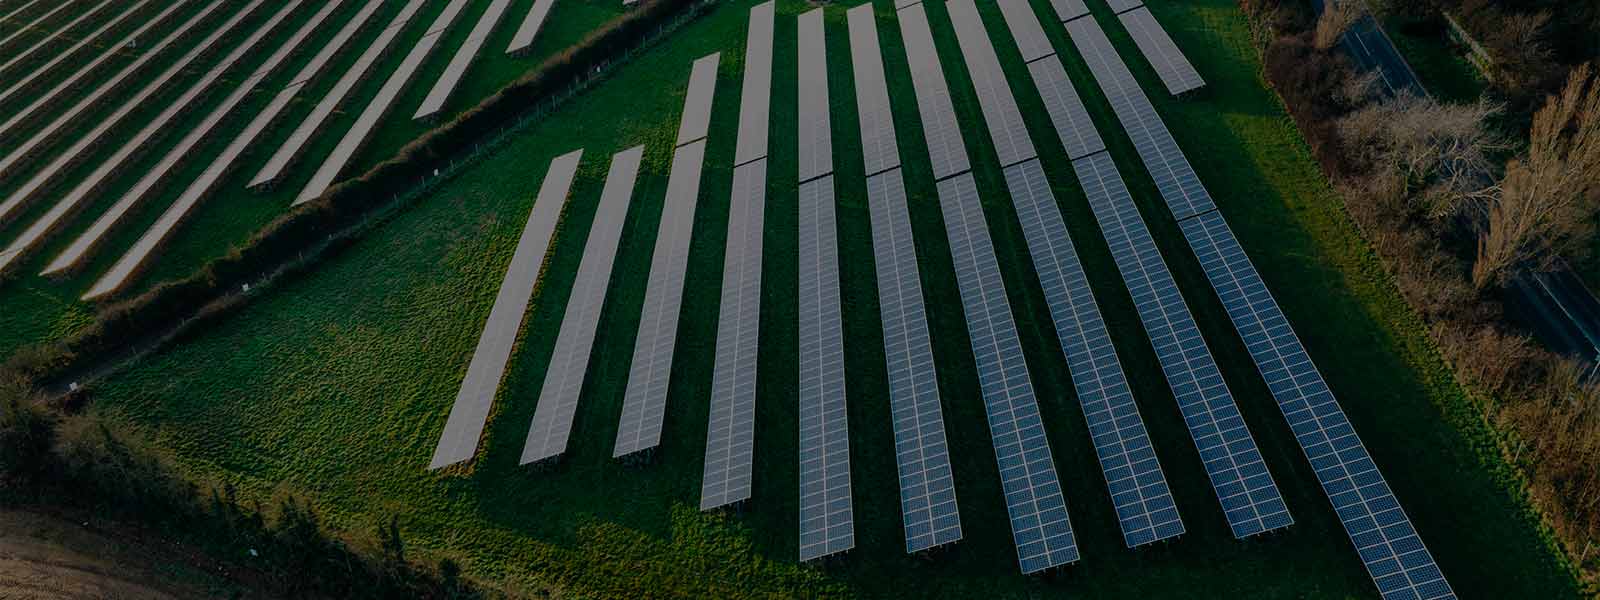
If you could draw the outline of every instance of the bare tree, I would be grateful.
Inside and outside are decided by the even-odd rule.
[[[1352,153],[1351,158],[1371,165],[1375,176],[1386,177],[1398,184],[1399,196],[1412,203],[1413,209],[1431,218],[1440,218],[1458,214],[1464,205],[1481,202],[1493,194],[1495,166],[1490,157],[1507,147],[1506,141],[1488,126],[1488,120],[1500,112],[1501,106],[1485,101],[1469,104],[1445,104],[1430,98],[1404,93],[1392,99],[1369,105],[1346,116],[1339,124],[1340,135]]]
[[[1345,32],[1367,13],[1362,0],[1327,0],[1324,6],[1324,10],[1318,21],[1314,36],[1314,43],[1317,48],[1324,50],[1330,49],[1337,44]]]
[[[1527,154],[1509,164],[1498,198],[1489,205],[1486,227],[1479,239],[1477,258],[1473,270],[1474,283],[1480,288],[1503,283],[1522,269],[1547,267],[1550,262],[1586,243],[1593,230],[1593,219],[1600,196],[1600,80],[1590,64],[1572,70],[1564,89],[1553,97],[1534,115]]]

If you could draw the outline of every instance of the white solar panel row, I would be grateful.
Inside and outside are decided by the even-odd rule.
[[[1175,217],[1181,219],[1214,209],[1214,203],[1188,161],[1124,62],[1120,58],[1099,26],[1090,18],[1067,23],[1066,27],[1075,45],[1086,61],[1120,122],[1131,138],[1142,160]]]
[[[48,61],[0,92],[0,101],[4,101],[62,62],[73,56],[80,50],[94,42],[107,31],[130,17],[135,15],[148,4],[148,0],[140,0],[125,8],[116,18],[107,20],[97,28],[80,38],[73,44],[57,54]],[[20,56],[12,61],[20,60]]]
[[[1106,0],[1108,5],[1112,8],[1113,12],[1117,13],[1121,13],[1143,6],[1143,0]]]
[[[213,44],[261,3],[257,0],[225,23],[147,84],[138,92],[125,98],[118,110],[98,119],[97,125],[30,178],[27,182],[0,203],[0,221],[5,221],[35,193],[61,172],[83,159],[85,150],[94,145],[125,117],[161,88],[178,73],[186,68]],[[200,22],[221,4],[217,3],[203,9],[148,52],[138,57],[120,72],[46,126],[0,161],[0,175],[7,175],[12,167],[30,156],[38,146],[51,139],[67,125],[99,102],[150,59]]]
[[[693,140],[675,151],[658,235],[656,241],[616,439],[613,456],[618,457],[654,448],[659,444],[664,417],[690,242],[704,158],[710,108],[715,90],[717,66],[721,55],[716,53],[697,59],[693,66],[679,133],[679,141]],[[699,119],[702,124],[686,127],[689,119]],[[706,117],[696,116],[703,109]]]
[[[1053,47],[1045,36],[1042,25],[1027,0],[999,0],[998,4],[1008,28],[1019,50],[1028,60],[1027,66],[1030,76],[1041,96],[1058,136],[1064,145],[1071,160],[1102,150],[1105,146],[1067,75]]]
[[[772,71],[775,24],[775,4],[770,1],[753,7],[750,11],[749,25],[742,83],[740,111],[734,165],[741,165],[767,155],[768,147],[770,100],[772,85]]]
[[[44,0],[30,0],[20,6],[0,17],[0,23],[8,23],[21,13]]]
[[[566,451],[593,348],[614,262],[643,155],[643,146],[636,146],[613,156],[576,278],[573,283],[561,323],[561,327],[545,373],[536,408],[521,457],[521,464],[530,464],[558,457]]]
[[[1141,6],[1133,10],[1120,14],[1119,19],[1128,31],[1143,55],[1148,60],[1172,95],[1179,95],[1204,86],[1205,82],[1146,6]]]
[[[507,54],[515,55],[526,51],[531,48],[537,36],[553,5],[554,0],[536,0],[514,34],[511,42],[506,51]]]
[[[750,499],[759,338],[764,209],[766,190],[766,159],[758,159],[734,169],[727,241],[714,364],[705,459],[700,508],[707,510]]]
[[[800,185],[798,202],[800,219],[799,256],[799,399],[800,509],[799,556],[803,562],[854,548],[854,537],[841,301],[833,177],[828,175]]]
[[[481,16],[462,44],[453,55],[446,67],[429,91],[412,117],[416,120],[426,120],[437,116],[443,109],[448,99],[466,73],[472,62],[509,7],[511,0],[492,0],[489,6]]]
[[[873,5],[867,3],[848,9],[847,14],[858,112],[861,125],[864,168],[868,176],[900,166],[899,154],[885,73],[881,59]]]
[[[899,168],[867,178],[867,189],[893,422],[902,514],[908,554],[961,540],[962,532],[939,393],[904,186]]]
[[[686,93],[685,106],[680,122],[677,145],[681,146],[708,136],[717,73],[720,57],[719,53],[705,56],[699,59],[693,64],[690,79]]]
[[[1039,161],[1032,159],[1005,169],[1005,178],[1069,368],[1126,545],[1130,548],[1175,537],[1186,531],[1105,324]]]
[[[199,143],[210,136],[215,128],[267,77],[278,68],[344,0],[331,0],[302,25],[289,39],[284,42],[199,123],[192,128],[111,207],[107,210],[48,267],[46,273],[68,269],[81,262],[106,234],[162,180],[181,164]],[[176,221],[173,217],[164,214],[91,288],[82,298],[93,299],[117,290],[125,283]],[[255,50],[254,46],[271,31],[301,3],[296,0],[289,3],[234,52],[240,56]],[[144,130],[153,134],[166,125],[159,119]],[[197,95],[205,90],[199,85],[210,84],[210,80],[203,81],[189,92]],[[122,150],[130,153],[137,147],[131,144]],[[220,75],[222,71],[214,70],[211,75]]]
[[[59,4],[50,10],[42,14],[18,28],[18,30],[0,39],[0,47],[3,47],[25,33],[35,28],[40,27],[42,23],[58,13],[70,7],[74,4],[71,0],[67,0]]]
[[[1072,20],[1089,14],[1090,12],[1083,0],[1051,0],[1052,5],[1060,20],[1064,22]]]
[[[71,75],[54,86],[0,124],[0,135],[4,135],[41,108],[57,101],[56,97],[65,90],[72,89],[84,78],[88,76],[107,60],[119,55],[121,50],[142,37],[150,29],[163,22],[169,16],[187,4],[189,0],[178,0],[114,44],[108,46],[99,56],[83,65],[76,65]],[[136,68],[151,59],[143,57],[152,55],[179,37],[173,33],[158,42],[140,58],[136,59],[105,84],[89,95],[87,99],[97,99]],[[27,81],[19,81],[0,95],[1,100],[26,86]],[[189,24],[197,22],[197,18],[190,18]],[[35,135],[34,139],[43,140],[42,135]],[[86,100],[79,103],[84,104],[93,100]],[[0,167],[0,173],[4,173],[4,167]],[[213,4],[212,9],[219,5]]]
[[[298,71],[288,85],[278,95],[278,99],[287,95],[292,97],[300,88],[322,72],[328,65],[334,56],[342,50],[349,41],[383,4],[385,0],[369,0],[357,13],[346,20],[338,32],[324,44],[322,48]],[[265,111],[246,129],[254,129],[260,124],[264,129],[265,121],[269,121],[276,116],[277,112]]]
[[[1072,163],[1148,335],[1235,538],[1240,538],[1289,526],[1294,522],[1222,375],[1109,154],[1101,152]]]
[[[798,19],[798,99],[797,103],[798,123],[798,181],[805,182],[833,171],[830,102],[826,58],[826,43],[824,27],[824,9],[819,8],[800,15]]]
[[[331,186],[387,113],[443,36],[446,30],[470,0],[453,0],[434,21],[428,33],[423,36],[406,56],[324,161],[294,201],[295,205],[303,204],[319,197]]]
[[[369,71],[424,5],[427,0],[410,0],[370,44],[268,160],[252,179],[247,187],[256,187],[266,185],[278,180],[287,168],[297,160],[309,141],[318,134],[321,128],[346,99],[352,90],[365,78]]]
[[[1019,339],[972,175],[966,172],[938,182],[938,191],[982,394],[1021,572],[1034,573],[1077,561],[1079,555],[1060,484]]]
[[[923,5],[917,4],[901,10],[900,26],[932,168],[934,179],[941,179],[970,169],[970,164],[956,118],[950,94],[934,44],[932,35]]]
[[[1179,222],[1185,236],[1289,424],[1375,584],[1385,599],[1443,599],[1456,597],[1438,567],[1277,304],[1220,213],[1214,211]]]
[[[56,39],[66,34],[73,28],[95,14],[109,4],[111,0],[102,0],[100,3],[80,13],[74,19],[52,31],[29,47],[3,63],[0,63],[0,73],[4,72]],[[108,20],[95,31],[85,37],[96,35],[125,15],[129,14],[144,3],[140,2],[126,9],[115,19]],[[39,74],[54,64],[65,56],[66,52],[59,52],[54,59],[43,66],[36,67],[30,72],[30,76]]]
[[[953,0],[946,5],[966,65],[988,127],[989,134],[1002,167],[1010,166],[1037,156],[1029,134],[978,12],[973,0]]]
[[[474,456],[530,301],[541,272],[581,158],[582,149],[555,158],[551,163],[530,213],[444,428],[429,468],[436,469],[471,460]]]

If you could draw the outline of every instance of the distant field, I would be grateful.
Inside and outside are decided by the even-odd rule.
[[[36,274],[110,206],[173,146],[325,2],[308,2],[289,17],[251,53],[141,153],[54,236],[0,284],[0,355],[8,355],[21,346],[70,334],[90,322],[93,307],[77,300],[211,161],[368,0],[343,0],[342,5],[262,87],[262,92],[247,97],[161,186],[125,218],[74,276],[56,282]],[[389,0],[281,116],[276,126],[265,131],[212,196],[197,207],[152,262],[152,268],[126,288],[125,295],[135,294],[162,280],[181,277],[242,242],[267,222],[287,211],[291,201],[446,3],[433,2],[423,8],[304,152],[304,157],[269,194],[245,190],[246,183],[400,10],[404,0]],[[518,59],[503,53],[534,0],[515,0],[456,90],[440,119],[450,119],[621,12],[620,2],[557,1],[527,56]],[[355,176],[430,128],[409,118],[489,2],[472,2],[393,106],[388,118],[351,162],[344,175]],[[70,170],[65,184],[33,203],[10,222],[0,224],[0,246],[11,242],[61,195],[182,94],[245,35],[221,39],[221,51],[211,51],[113,129],[104,142],[89,152],[93,158]],[[209,31],[204,24],[178,51],[161,54],[123,86],[128,97],[166,68]],[[70,105],[63,101],[61,109],[43,111],[15,134],[0,137],[0,153],[8,153]],[[54,150],[61,151],[121,105],[115,101],[78,119]],[[133,58],[129,54],[107,62],[83,80],[72,102],[109,79]],[[82,55],[95,56],[144,21],[136,18],[133,25],[112,29]],[[42,93],[73,73],[70,63],[57,66],[37,89]],[[238,0],[227,0],[210,22],[213,28],[247,4]],[[244,22],[241,31],[250,31],[277,8],[270,1]],[[22,109],[37,95],[23,94],[0,103],[0,114]],[[0,198],[24,184],[26,175],[0,177]],[[168,34],[176,25],[161,25],[142,37],[147,45]],[[205,3],[196,2],[177,11],[171,21],[183,21]],[[148,19],[166,5],[158,1],[140,12]],[[54,153],[17,173],[28,174],[53,158]],[[72,31],[93,29],[85,23]]]
[[[779,1],[753,501],[740,513],[705,515],[697,510],[726,224],[747,2],[723,5],[310,273],[282,284],[221,323],[95,386],[95,406],[148,430],[198,477],[234,483],[248,496],[307,494],[334,525],[363,531],[397,515],[415,553],[456,558],[470,575],[513,586],[561,589],[576,597],[928,596],[1030,598],[1052,593],[1102,597],[1375,598],[1376,594],[1292,436],[1117,122],[1059,25],[1045,26],[1108,143],[1230,384],[1293,513],[1295,526],[1260,539],[1233,540],[1126,292],[995,5],[982,9],[1140,404],[1189,533],[1173,542],[1133,551],[1124,548],[1015,215],[999,187],[999,170],[942,3],[928,5],[1084,558],[1055,577],[1018,575],[956,288],[891,3],[878,3],[879,31],[887,64],[966,538],[931,559],[907,557],[903,545],[844,6],[828,7],[827,30],[838,194],[857,548],[819,567],[797,565],[795,70],[795,18],[808,4]],[[1295,129],[1262,83],[1246,23],[1231,0],[1156,3],[1152,8],[1210,84],[1194,99],[1171,101],[1108,8],[1095,0],[1096,17],[1138,75],[1276,295],[1458,593],[1467,598],[1575,597],[1574,588],[1507,478],[1475,409],[1451,378],[1324,181]],[[684,89],[692,60],[715,50],[723,54],[663,443],[652,465],[624,467],[610,457]],[[583,165],[480,455],[471,471],[438,475],[424,470],[549,159],[584,147]],[[538,471],[516,465],[612,152],[648,144],[568,454],[554,469]]]

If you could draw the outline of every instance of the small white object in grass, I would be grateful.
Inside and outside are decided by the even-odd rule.
[[[250,556],[254,557],[258,557],[258,553],[256,549],[252,548],[249,551]]]
[[[70,382],[69,385],[69,391],[77,391],[80,387],[78,382]]]
[[[436,167],[433,171],[433,176],[436,177],[439,175],[439,171]]]
[[[247,283],[241,284],[241,288],[243,292],[249,292],[251,286]]]

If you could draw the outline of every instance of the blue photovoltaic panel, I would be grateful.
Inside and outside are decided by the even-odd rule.
[[[1028,0],[999,0],[998,4],[1011,35],[1024,61],[1030,63],[1039,59],[1055,55],[1055,49],[1045,33]]]
[[[770,1],[753,7],[750,11],[736,148],[735,165],[742,165],[768,154],[769,114],[772,79],[773,50],[775,22],[775,4]]]
[[[1053,48],[1045,41],[1048,53],[1031,60],[1027,65],[1031,77],[1040,94],[1055,129],[1066,150],[1069,159],[1075,159],[1106,148]],[[1027,56],[1030,52],[1024,39],[1036,36],[1043,37],[1042,26],[1027,0],[998,0],[1007,26],[1021,51]]]
[[[1063,219],[1037,158],[1005,169],[1005,177],[1074,384],[1127,546],[1133,547],[1181,535],[1185,530],[1149,437],[1084,272],[1073,247]]]
[[[714,364],[702,489],[701,508],[707,510],[750,499],[753,446],[762,262],[764,211],[766,192],[766,159],[762,158],[735,168],[734,173]]]
[[[1172,95],[1178,95],[1205,86],[1204,81],[1147,7],[1141,7],[1119,15],[1119,19]]]
[[[938,191],[979,380],[1021,570],[1032,574],[1076,561],[1079,555],[1061,488],[998,265],[971,173],[964,173],[937,183]]]
[[[1120,122],[1131,138],[1142,160],[1172,213],[1180,220],[1215,208],[1213,201],[1167,128],[1142,90],[1103,32],[1093,19],[1082,19],[1070,22],[1066,26],[1071,38],[1085,60]]]
[[[861,131],[865,173],[871,175],[899,166],[899,157],[886,80],[881,57],[872,3],[852,7],[847,13],[857,104]]]
[[[913,553],[960,540],[962,532],[950,463],[939,392],[904,187],[899,168],[867,178],[867,188],[884,343],[907,553]]]
[[[954,0],[945,4],[953,24],[964,61],[977,94],[999,162],[1004,168],[1036,156],[1035,149],[982,21],[972,0]]]
[[[931,163],[934,179],[940,179],[971,169],[949,91],[936,50],[924,7],[918,4],[900,10],[900,23],[904,45]]]
[[[799,180],[803,182],[832,172],[831,128],[824,20],[824,9],[816,8],[798,17],[798,96],[797,103]]]
[[[1235,537],[1240,538],[1292,525],[1292,519],[1235,402],[1180,293],[1109,154],[1101,152],[1072,163],[1134,303]]]
[[[1179,222],[1186,237],[1284,415],[1378,589],[1386,599],[1454,599],[1453,592],[1309,356],[1220,213],[1214,211]]]
[[[1051,3],[1060,20],[1064,22],[1087,15],[1090,12],[1083,0],[1051,0]]]
[[[798,191],[799,225],[798,258],[799,357],[798,398],[800,474],[800,511],[799,556],[803,562],[853,548],[854,542],[844,357],[833,177],[829,175],[801,184]]]

